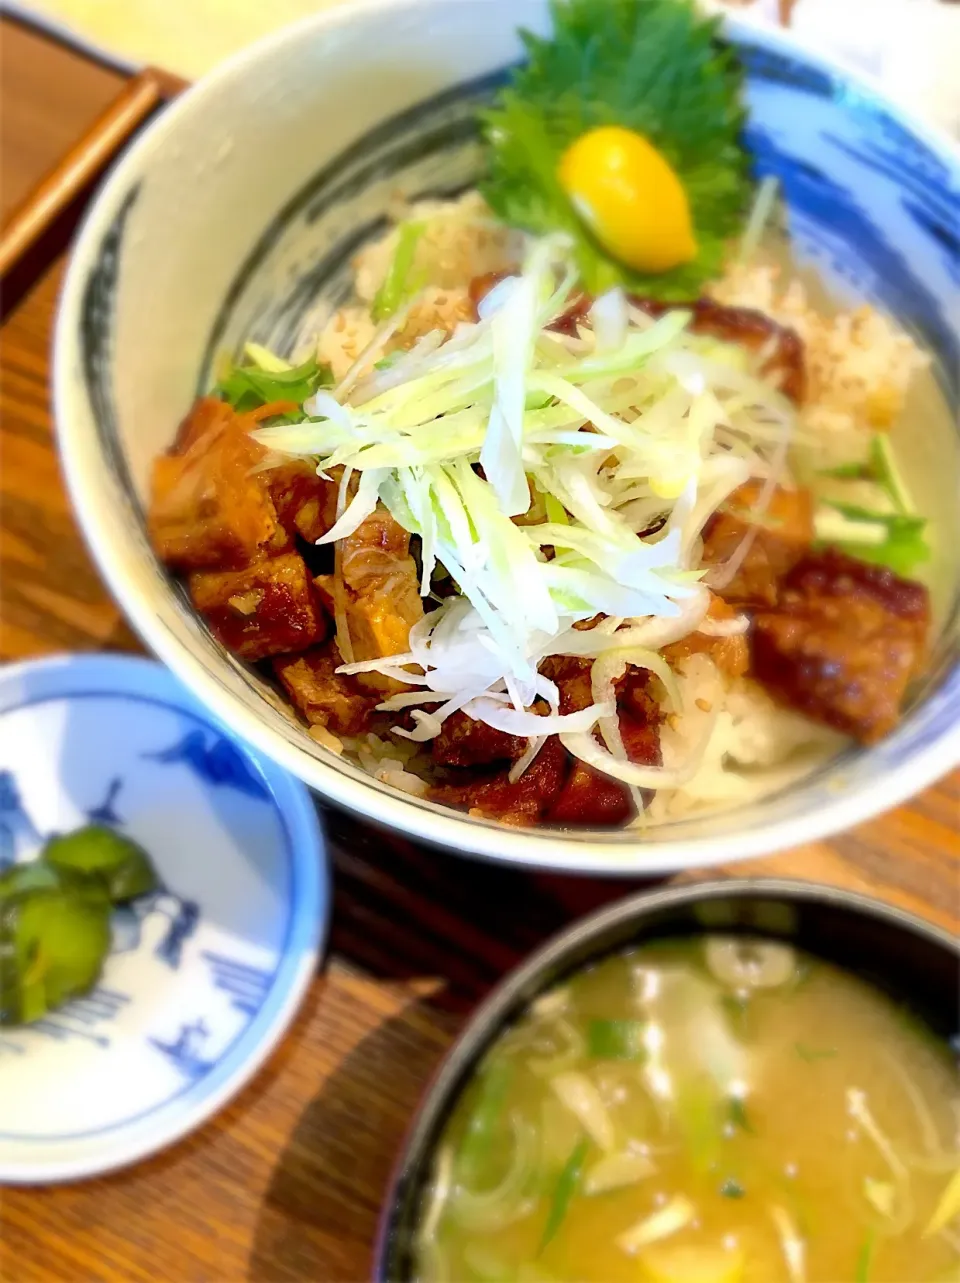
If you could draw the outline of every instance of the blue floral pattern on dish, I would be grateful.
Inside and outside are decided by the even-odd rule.
[[[36,847],[42,840],[22,803],[13,771],[3,769],[0,773],[0,871],[16,861],[21,850]]]
[[[225,737],[215,734],[211,735],[201,730],[191,730],[177,743],[161,751],[142,754],[145,759],[167,764],[185,764],[202,779],[211,784],[236,789],[251,796],[264,798],[268,796],[266,789],[250,768],[244,757]]]
[[[181,1025],[175,1038],[166,1042],[153,1036],[149,1040],[151,1045],[168,1059],[182,1075],[193,1080],[200,1079],[214,1067],[215,1062],[202,1056],[200,1049],[209,1037],[209,1032],[203,1018],[194,1022]]]

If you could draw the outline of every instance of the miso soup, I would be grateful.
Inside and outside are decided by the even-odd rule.
[[[770,940],[712,937],[646,946],[603,960],[543,997],[492,1048],[443,1132],[422,1212],[417,1247],[417,1277],[420,1283],[930,1283],[960,1279],[960,1147],[958,1143],[958,1074],[949,1051],[885,996],[851,974]]]

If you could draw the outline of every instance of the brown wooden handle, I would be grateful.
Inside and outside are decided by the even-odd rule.
[[[131,80],[89,130],[13,212],[0,231],[0,317],[6,317],[68,243],[97,182],[127,142],[165,102],[187,83],[165,73],[148,67]]]

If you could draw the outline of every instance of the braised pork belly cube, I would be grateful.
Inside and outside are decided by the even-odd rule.
[[[273,661],[273,670],[294,704],[311,726],[322,726],[336,735],[355,736],[369,730],[370,718],[379,697],[360,689],[353,679],[336,671],[343,662],[335,641],[332,639],[322,646],[309,649],[299,655],[279,658]]]
[[[328,621],[319,603],[305,563],[299,555],[291,553],[282,556],[265,559],[239,571],[195,573],[189,580],[190,595],[196,608],[206,619],[217,638],[234,654],[251,661],[304,650],[319,643],[327,634]]]
[[[335,576],[331,574],[322,574],[314,577],[313,581],[319,600],[329,615],[334,619],[336,611],[335,588]]]
[[[503,732],[459,710],[445,719],[439,735],[430,743],[433,760],[440,765],[455,767],[473,767],[518,760],[528,747],[527,738]]]
[[[276,552],[289,543],[280,527],[262,474],[255,472],[264,450],[249,436],[243,419],[226,404],[212,398],[202,398],[181,426],[174,452],[157,458],[153,467],[148,523],[151,540],[160,559],[179,571],[238,568],[249,564],[266,550]]]
[[[708,631],[697,630],[686,637],[663,648],[662,655],[673,668],[679,665],[688,657],[698,653],[707,655],[722,673],[731,678],[743,676],[748,670],[750,663],[749,641],[745,632],[724,636],[711,635]],[[711,600],[705,618],[705,623],[731,623],[738,618],[739,612],[730,606],[719,596],[711,593]]]
[[[633,798],[625,784],[579,761],[573,761],[563,789],[547,816],[552,822],[581,827],[602,827],[624,822],[634,811]],[[661,765],[659,726],[662,717],[649,672],[630,666],[616,685],[621,738],[628,761],[644,765]],[[592,660],[573,656],[555,656],[541,664],[541,672],[557,683],[560,694],[560,713],[566,714],[582,710],[593,703],[591,680]]]
[[[929,593],[923,585],[900,578],[887,569],[861,562],[830,549],[803,559],[784,581],[778,610],[756,615],[753,634],[753,674],[775,698],[812,718],[869,744],[878,741],[896,725],[907,685],[923,664],[930,621]]]
[[[288,535],[298,535],[310,543],[315,543],[332,528],[336,519],[338,488],[337,482],[318,477],[315,463],[305,459],[291,459],[264,473],[265,482],[279,522]]]
[[[574,760],[563,788],[546,817],[555,823],[581,827],[608,827],[624,823],[635,812],[634,802],[627,784],[579,760]],[[627,759],[636,765],[662,766],[659,725],[661,717],[656,705],[654,714],[646,719],[631,715],[620,706],[619,729]],[[639,702],[639,685],[634,689],[635,697],[627,697],[632,705]]]
[[[757,507],[764,485],[759,481],[750,481],[736,490],[729,498],[724,508],[711,519],[704,532],[703,564],[709,567],[721,567],[735,555],[748,534],[751,539],[747,552],[730,583],[716,590],[725,601],[734,605],[761,608],[774,606],[777,602],[779,582],[807,552],[814,538],[812,497],[808,491],[801,489],[790,491],[777,487],[764,513],[757,513]]]
[[[759,359],[759,374],[774,382],[783,394],[798,405],[805,400],[807,382],[804,346],[798,334],[791,328],[781,325],[760,311],[748,308],[722,305],[707,296],[688,304],[668,304],[635,298],[636,304],[652,316],[658,317],[679,307],[692,313],[690,328],[693,333],[708,336],[743,348]]]
[[[639,724],[658,726],[663,717],[657,693],[660,684],[658,679],[648,670],[630,664],[624,674],[615,684],[618,706],[622,715],[627,716]]]
[[[556,684],[559,692],[559,712],[563,715],[581,711],[589,707],[593,702],[591,679],[592,660],[574,656],[551,656],[542,662],[539,669],[540,673]]]
[[[550,822],[577,827],[608,827],[622,824],[631,815],[633,808],[629,790],[620,782],[578,760],[573,762],[570,772],[561,792],[551,807],[547,817]]]
[[[659,725],[662,720],[662,713],[655,689],[657,681],[649,671],[630,665],[615,685],[619,714],[621,735],[628,758],[636,764],[660,765]],[[560,713],[564,715],[585,709],[593,703],[591,680],[592,660],[573,656],[555,656],[547,659],[540,667],[541,673],[557,683],[560,694]]]
[[[758,373],[776,384],[783,394],[797,405],[805,400],[807,383],[804,344],[795,331],[776,322],[761,312],[748,308],[725,306],[706,296],[687,302],[663,302],[632,295],[629,302],[656,320],[672,311],[681,310],[691,312],[690,331],[741,347],[758,359]],[[563,314],[551,323],[550,329],[576,338],[579,325],[586,322],[594,300],[589,295],[579,295],[573,299]],[[477,302],[496,283],[496,279],[478,278],[471,287],[471,295]]]
[[[424,616],[417,566],[409,552],[410,536],[381,504],[341,544],[342,572],[347,595],[347,618],[355,658],[358,662],[407,652],[410,628]],[[376,673],[362,674],[361,683],[385,692],[397,690],[400,684]]]
[[[432,800],[468,810],[470,814],[516,826],[530,826],[541,820],[561,793],[567,776],[568,764],[567,753],[556,736],[551,736],[544,744],[537,756],[521,777],[516,782],[510,783],[507,769],[469,781],[433,786],[429,795]]]
[[[634,764],[648,766],[662,766],[660,738],[660,719],[652,720],[641,720],[621,710],[619,717],[619,725],[621,737],[628,760]]]

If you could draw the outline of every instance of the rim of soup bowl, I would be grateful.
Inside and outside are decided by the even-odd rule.
[[[708,881],[635,893],[578,919],[549,938],[516,967],[507,973],[474,1011],[426,1083],[398,1151],[382,1201],[371,1274],[372,1283],[401,1283],[393,1272],[401,1247],[393,1238],[404,1226],[405,1200],[415,1200],[429,1174],[429,1163],[436,1150],[437,1132],[471,1078],[479,1062],[511,1019],[526,1009],[566,971],[564,964],[584,949],[586,957],[573,961],[571,970],[618,948],[617,933],[662,911],[727,900],[775,904],[779,902],[837,909],[871,919],[896,934],[913,934],[956,959],[960,984],[960,938],[925,918],[866,893],[817,882],[778,878],[746,878]],[[724,925],[691,927],[690,935],[724,931]],[[751,925],[748,932],[775,938],[777,933],[763,925]]]
[[[311,34],[362,21],[373,21],[379,12],[429,10],[445,0],[355,0],[354,4],[316,13],[276,32],[233,55],[183,93],[142,131],[109,173],[86,216],[74,246],[60,301],[54,340],[53,402],[64,475],[85,539],[115,598],[143,640],[201,701],[232,730],[326,798],[382,826],[457,853],[494,862],[596,876],[673,872],[690,868],[709,868],[734,859],[754,858],[838,833],[888,810],[927,787],[960,762],[960,700],[955,723],[868,783],[836,792],[826,804],[797,815],[762,821],[747,831],[670,836],[670,826],[663,829],[664,837],[627,842],[619,829],[608,836],[539,828],[517,829],[404,794],[376,780],[352,775],[331,755],[329,762],[290,742],[216,678],[227,659],[211,664],[166,625],[156,605],[173,593],[170,584],[161,576],[146,577],[133,543],[118,537],[112,523],[103,456],[78,380],[83,292],[100,242],[135,179],[148,168],[151,155],[163,139],[179,129],[223,80],[253,72],[258,60]],[[918,119],[889,98],[872,77],[850,71],[834,59],[809,50],[790,35],[729,16],[723,22],[730,40],[755,44],[819,70],[868,95],[943,160],[960,185],[960,151],[943,131]]]

